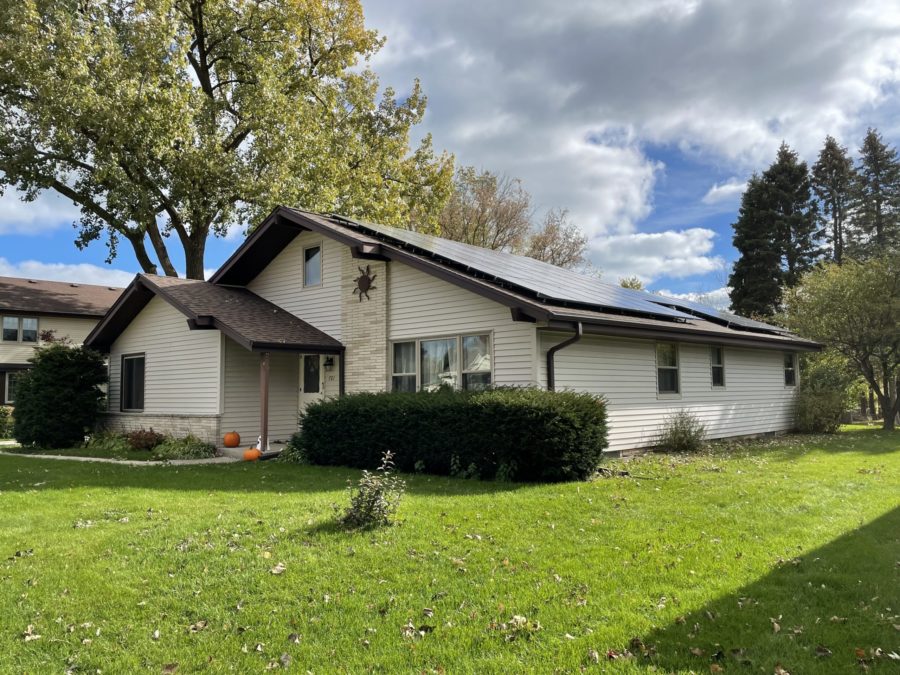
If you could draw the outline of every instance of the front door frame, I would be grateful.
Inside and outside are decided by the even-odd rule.
[[[325,378],[324,358],[322,354],[301,354],[299,361],[298,403],[301,411],[309,404],[324,398]],[[318,391],[313,393],[307,393],[305,390],[305,359],[318,359],[319,378]]]

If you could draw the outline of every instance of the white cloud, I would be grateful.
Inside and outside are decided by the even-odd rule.
[[[367,23],[388,37],[387,47],[371,61],[384,83],[402,91],[418,76],[430,101],[424,124],[415,133],[432,132],[436,146],[455,152],[459,162],[520,177],[540,208],[565,207],[596,244],[600,233],[615,236],[635,233],[653,208],[653,190],[666,168],[652,159],[651,143],[684,153],[691,160],[741,177],[768,164],[784,138],[807,159],[812,159],[827,133],[855,148],[870,123],[892,129],[900,71],[900,5],[892,0],[865,0],[855,3],[815,0],[756,0],[749,2],[718,0],[573,0],[565,4],[554,0],[459,0],[450,4],[415,0],[371,0],[366,3]],[[732,179],[697,197],[698,207],[729,206],[738,193],[739,180]],[[677,265],[675,269],[708,269],[708,255],[701,260]],[[594,250],[609,266],[624,267],[626,262],[610,261],[607,246]]]
[[[7,259],[0,257],[0,276],[4,276],[55,281],[66,281],[80,283],[123,287],[128,285],[134,278],[134,273],[122,270],[102,267],[90,264],[47,263],[33,260],[28,260],[17,263],[11,263]]]
[[[591,242],[591,262],[602,271],[604,277],[620,279],[629,276],[637,276],[646,284],[662,277],[681,278],[718,271],[725,268],[725,261],[717,256],[711,256],[715,231],[703,228],[691,228],[683,231],[668,231],[656,233],[632,233],[598,238]]]
[[[706,305],[718,309],[728,311],[730,304],[730,298],[729,296],[730,288],[726,287],[722,287],[704,292],[696,292],[678,293],[667,290],[654,291],[655,293],[674,298],[688,300]]]
[[[0,235],[8,234],[35,235],[69,226],[79,218],[80,212],[78,207],[55,192],[47,191],[40,194],[34,201],[26,202],[21,200],[22,193],[8,187],[0,199]]]
[[[746,182],[737,178],[732,177],[726,181],[713,184],[701,200],[703,204],[712,205],[727,202],[735,201],[744,191],[746,187]]]

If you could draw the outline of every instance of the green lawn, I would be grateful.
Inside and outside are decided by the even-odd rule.
[[[601,479],[593,483],[529,486],[413,476],[400,511],[401,525],[373,533],[344,533],[331,526],[333,502],[345,503],[344,485],[357,471],[263,463],[188,467],[85,464],[0,456],[0,672],[159,672],[176,663],[180,672],[257,672],[289,662],[293,672],[578,672],[582,667],[596,672],[774,672],[777,664],[792,673],[862,673],[855,649],[884,651],[865,666],[873,672],[898,672],[888,654],[900,648],[900,435],[859,429],[830,438],[792,438],[690,458],[652,456],[626,464],[637,479]],[[515,614],[528,620],[520,630],[510,620]],[[608,660],[628,649],[635,657]],[[281,575],[270,572],[280,562],[287,568]]]

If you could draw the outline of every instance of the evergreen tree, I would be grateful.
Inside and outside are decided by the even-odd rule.
[[[822,206],[819,215],[822,228],[820,232],[830,244],[831,259],[838,264],[842,263],[847,237],[847,221],[851,204],[853,187],[856,177],[854,166],[846,147],[841,146],[836,139],[828,135],[811,172],[813,189]]]
[[[885,143],[877,130],[869,128],[861,148],[854,190],[854,210],[852,240],[853,256],[864,259],[883,254],[886,250],[900,246],[900,163],[896,150]]]
[[[781,297],[781,251],[773,211],[769,208],[768,187],[765,179],[755,174],[748,182],[747,187],[742,196],[738,219],[733,225],[734,231],[733,244],[740,254],[729,278],[731,310],[743,316],[770,317],[778,310]]]
[[[775,225],[775,234],[783,263],[782,286],[793,287],[799,282],[801,276],[815,265],[822,252],[818,245],[817,228],[817,207],[813,199],[809,171],[806,163],[799,160],[797,153],[782,141],[774,163],[762,175],[766,188],[766,207]]]

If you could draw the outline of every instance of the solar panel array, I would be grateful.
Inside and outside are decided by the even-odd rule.
[[[775,333],[782,333],[786,332],[775,326],[720,310],[702,303],[655,294],[650,294],[653,302],[661,303],[679,309],[695,313],[698,315],[745,328]]]
[[[649,301],[647,294],[605,283],[597,279],[530,258],[492,250],[412,231],[367,222],[353,221],[340,217],[364,230],[377,233],[498,280],[504,281],[532,292],[544,299],[576,303],[609,309],[633,311],[648,315],[687,319],[693,318],[684,312]]]

